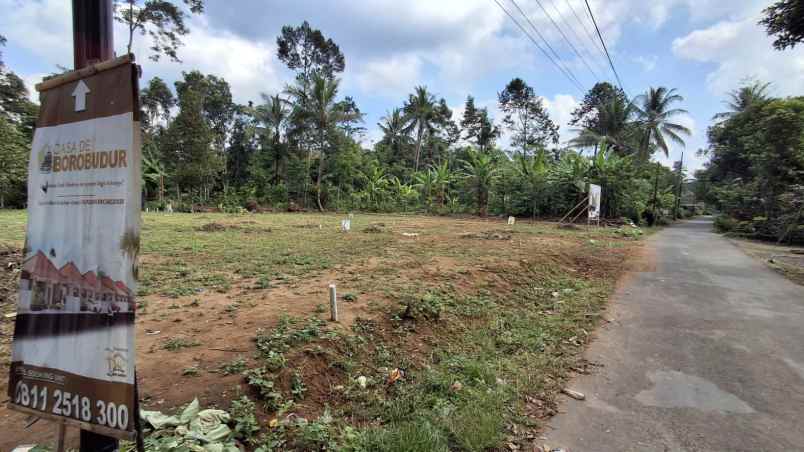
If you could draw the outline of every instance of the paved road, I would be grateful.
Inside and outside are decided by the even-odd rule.
[[[793,284],[711,231],[711,221],[696,219],[665,229],[648,241],[655,257],[655,271],[638,273],[618,291],[609,314],[614,320],[601,329],[586,358],[604,365],[592,375],[583,376],[572,382],[572,387],[588,395],[585,402],[568,399],[546,433],[550,446],[563,446],[571,452],[644,451],[804,451],[804,287]]]

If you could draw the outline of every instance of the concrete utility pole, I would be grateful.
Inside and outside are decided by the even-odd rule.
[[[73,17],[74,69],[78,70],[98,62],[114,58],[113,27],[113,5],[112,0],[72,0]],[[111,452],[119,449],[119,441],[115,438],[102,435],[84,429],[80,430],[80,452]]]

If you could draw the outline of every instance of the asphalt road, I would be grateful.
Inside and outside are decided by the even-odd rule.
[[[804,451],[804,287],[793,284],[711,231],[711,222],[705,219],[686,222],[667,228],[650,238],[648,244],[656,270],[637,273],[618,290],[607,317],[614,321],[603,326],[587,353],[587,359],[602,365],[597,371],[571,381],[570,387],[586,394],[587,401],[566,400],[545,434],[551,447],[562,447],[572,452],[643,451]]]

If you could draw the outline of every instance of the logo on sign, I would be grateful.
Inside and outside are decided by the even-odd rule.
[[[107,376],[112,377],[121,377],[125,378],[127,375],[127,368],[128,360],[125,354],[118,350],[107,349],[106,363],[108,367]]]
[[[53,155],[49,145],[46,145],[39,151],[38,156],[39,168],[41,173],[49,174],[52,170],[53,159]]]

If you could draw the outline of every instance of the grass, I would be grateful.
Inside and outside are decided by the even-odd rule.
[[[557,410],[556,399],[584,347],[637,238],[611,229],[565,230],[550,224],[522,222],[509,228],[499,220],[458,219],[397,215],[357,215],[352,221],[352,234],[339,233],[341,215],[283,214],[237,216],[221,214],[144,214],[140,293],[146,295],[149,327],[162,330],[164,336],[145,336],[185,364],[177,370],[186,385],[199,384],[198,391],[217,394],[213,402],[236,412],[232,427],[252,449],[273,450],[418,451],[493,451],[513,442],[526,451],[547,417]],[[326,323],[325,282],[310,287],[311,279],[336,276],[344,314],[352,313],[353,323]],[[19,248],[24,242],[25,214],[0,210],[0,243]],[[251,355],[223,355],[215,362],[195,360],[201,340],[206,345]],[[284,299],[276,293],[294,299],[295,316],[271,317],[263,313]],[[384,223],[381,233],[360,233],[371,223]],[[220,344],[207,343],[207,331],[223,338]],[[242,336],[245,328],[248,342],[233,343],[234,332]],[[236,392],[229,391],[237,374],[241,376]],[[419,237],[405,237],[400,232],[416,232]],[[159,375],[150,375],[147,381],[159,382]]]

